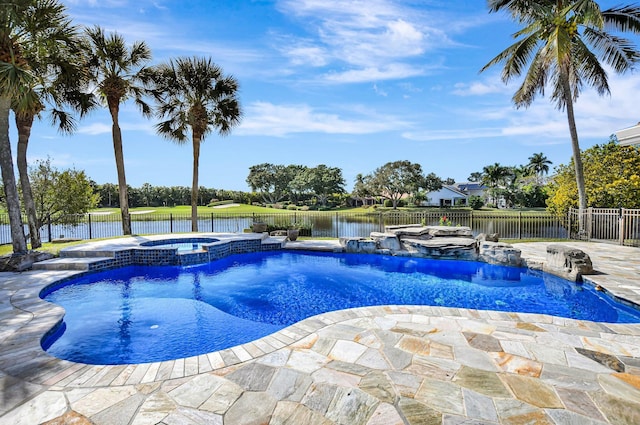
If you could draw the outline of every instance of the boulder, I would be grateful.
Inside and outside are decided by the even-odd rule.
[[[485,241],[492,242],[499,242],[499,234],[497,233],[489,233],[491,234],[480,233],[476,238],[477,240],[481,242]]]
[[[594,272],[590,257],[582,250],[559,244],[551,244],[547,246],[547,253],[546,260],[543,267],[544,272],[550,273],[568,280],[575,281],[582,281],[582,275],[591,274]]]
[[[401,250],[400,241],[394,233],[384,233],[372,232],[370,235],[372,239],[376,241],[378,248],[384,250],[388,250],[392,252]]]
[[[375,253],[377,250],[377,246],[376,241],[372,239],[362,238],[350,238],[347,237],[339,239],[341,246],[344,248],[345,252],[352,253]]]
[[[432,258],[459,259],[462,260],[477,260],[476,244],[476,240],[472,238],[450,237],[439,237],[428,240],[412,239],[403,239],[402,244],[407,251],[413,256]]]
[[[521,252],[519,249],[513,247],[512,245],[500,242],[495,242],[486,240],[482,241],[479,241],[478,252],[479,260],[491,264],[514,266],[519,267],[522,265]]]
[[[428,226],[428,234],[435,238],[438,237],[451,237],[472,238],[472,232],[471,228],[464,226]]]

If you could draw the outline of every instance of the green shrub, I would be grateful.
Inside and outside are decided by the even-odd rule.
[[[474,195],[474,196],[469,197],[469,205],[472,209],[477,210],[481,209],[484,205],[484,200],[482,197]]]
[[[298,208],[296,205],[290,204],[289,205],[288,204],[286,208],[287,210],[291,210],[295,211],[299,209]]]
[[[393,202],[389,199],[385,199],[383,205],[385,206],[383,207],[389,208],[393,206]]]

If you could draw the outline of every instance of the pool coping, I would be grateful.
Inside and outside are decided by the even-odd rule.
[[[223,350],[182,359],[140,364],[107,366],[82,364],[58,359],[47,354],[40,346],[41,337],[63,318],[64,310],[39,298],[40,290],[59,280],[73,277],[84,272],[78,271],[30,271],[12,274],[11,278],[3,280],[1,287],[6,290],[8,285],[17,288],[11,292],[9,303],[15,314],[15,319],[0,336],[7,336],[0,345],[0,376],[6,375],[34,384],[46,387],[71,388],[119,387],[128,385],[147,384],[192,377],[203,373],[214,372],[223,374],[236,367],[262,358],[283,349],[304,349],[312,346],[319,332],[357,319],[409,315],[430,317],[455,318],[557,326],[603,332],[615,336],[640,337],[640,324],[608,324],[529,313],[512,313],[443,307],[415,306],[381,306],[342,310],[311,317],[270,335],[251,342]],[[588,277],[590,283],[614,290],[616,285],[628,290],[629,281],[608,273]],[[305,243],[296,242],[294,248],[301,249]],[[633,356],[640,357],[640,351]],[[635,286],[640,292],[640,284]],[[0,415],[7,413],[0,410]]]

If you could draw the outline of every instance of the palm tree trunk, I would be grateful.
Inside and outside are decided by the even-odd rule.
[[[118,116],[119,112],[119,102],[115,101],[109,101],[109,108],[112,118],[112,134],[117,171],[118,178],[119,194],[123,234],[128,235],[132,235],[128,201],[128,192],[125,172],[123,151],[121,130],[119,126],[119,120]]]
[[[2,96],[0,99],[0,165],[10,225],[10,229],[12,240],[13,253],[27,252],[27,248],[20,208],[19,198],[15,178],[11,149],[9,135],[9,113],[11,102],[9,97]]]
[[[18,131],[17,162],[22,192],[22,196],[28,220],[31,249],[37,249],[41,247],[40,226],[33,197],[28,173],[27,156],[27,149],[34,117],[34,114],[16,114],[15,117],[16,126]]]
[[[587,201],[583,168],[579,143],[573,107],[573,100],[571,96],[571,91],[568,79],[565,75],[561,76],[565,96],[567,116],[571,140],[572,149],[578,194],[579,204],[579,232],[582,233],[585,231],[583,215],[584,212],[587,208]]]
[[[198,197],[199,183],[198,185],[199,162],[200,148],[201,136],[193,133],[193,175],[191,197],[191,212],[192,232],[198,232],[198,219],[197,215]]]

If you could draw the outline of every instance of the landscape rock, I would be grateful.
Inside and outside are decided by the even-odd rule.
[[[491,233],[489,234],[481,233],[475,238],[480,242],[484,241],[493,242],[499,242],[499,234],[497,233]]]
[[[401,249],[401,245],[399,240],[397,236],[393,233],[384,233],[372,232],[370,235],[373,240],[375,240],[379,249],[384,249],[393,251],[397,251]]]
[[[362,238],[340,238],[339,240],[345,251],[349,253],[375,253],[377,250],[377,246],[376,241],[372,239]]]
[[[514,266],[519,267],[522,265],[521,252],[520,250],[507,243],[486,240],[482,241],[479,241],[478,248],[478,254],[479,260],[491,264]]]
[[[54,255],[46,252],[32,251],[21,253],[14,253],[0,257],[0,271],[4,271],[21,272],[30,269],[34,263],[54,258]]]
[[[464,260],[477,260],[476,244],[476,240],[472,238],[448,237],[439,237],[428,240],[408,239],[403,239],[402,243],[406,250],[410,252],[416,256],[432,258],[459,259]]]
[[[568,280],[574,281],[578,281],[582,280],[582,275],[593,274],[593,267],[590,257],[586,253],[579,249],[559,244],[551,244],[547,246],[547,256],[543,268],[544,272],[550,273]]]

